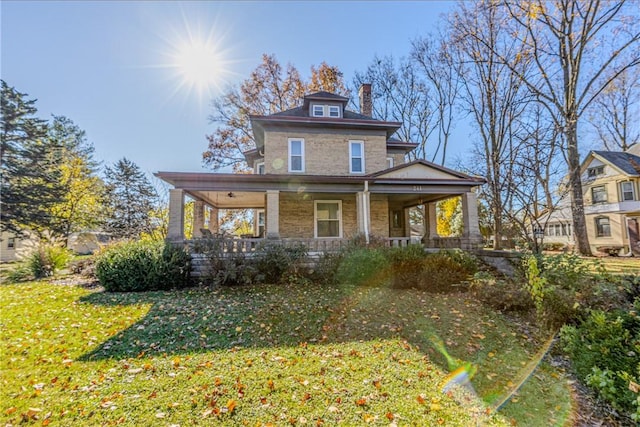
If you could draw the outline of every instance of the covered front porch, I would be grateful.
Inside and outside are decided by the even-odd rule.
[[[168,239],[180,242],[185,239],[185,200],[187,196],[195,201],[192,223],[193,238],[214,237],[223,238],[228,251],[251,252],[264,240],[279,241],[284,244],[303,243],[312,252],[336,250],[358,235],[368,243],[371,239],[384,240],[388,246],[405,246],[412,242],[422,242],[427,248],[448,248],[477,249],[482,241],[478,224],[477,202],[473,188],[482,183],[480,179],[464,175],[458,176],[426,174],[424,169],[432,166],[415,161],[409,171],[406,165],[386,173],[363,176],[257,175],[159,172],[157,176],[173,185],[174,189],[170,190]],[[450,238],[437,236],[436,205],[438,201],[461,195],[464,229],[462,237]],[[254,212],[253,234],[240,236],[226,236],[221,233],[218,212],[227,209],[247,209]],[[420,213],[411,215],[411,209],[422,206]],[[423,227],[414,227],[417,218],[421,220]],[[415,229],[423,230],[416,236]]]

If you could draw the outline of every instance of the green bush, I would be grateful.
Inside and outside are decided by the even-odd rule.
[[[177,289],[183,288],[189,285],[191,262],[190,254],[182,247],[160,242],[137,241],[135,242],[125,242],[111,246],[99,254],[96,261],[96,276],[107,291],[120,292]]]
[[[417,287],[422,282],[424,273],[424,263],[427,256],[422,245],[410,245],[403,248],[390,248],[386,253],[390,263],[392,286],[396,288],[406,288]]]
[[[428,255],[423,262],[421,279],[417,284],[419,289],[437,293],[456,292],[464,289],[463,284],[475,271],[473,267],[474,262],[456,252],[446,251]]]
[[[338,271],[345,257],[346,253],[344,250],[340,252],[326,252],[321,254],[312,271],[310,277],[313,282],[326,285],[333,285],[338,284]]]
[[[608,313],[595,310],[576,326],[564,326],[561,331],[561,340],[564,349],[571,358],[573,367],[580,378],[618,409],[626,413],[637,422],[640,421],[640,396],[637,391],[637,386],[640,382],[640,306],[640,299],[636,299],[633,310],[619,310]]]
[[[303,263],[306,259],[307,255],[306,245],[300,244],[289,246],[281,244],[268,243],[259,247],[255,254],[255,266],[265,283],[275,284],[282,283],[294,282],[303,277],[303,272],[304,268]]]
[[[382,249],[355,248],[347,251],[338,268],[336,276],[338,283],[348,284],[352,284],[360,286],[380,286],[387,283],[389,267],[389,262]]]

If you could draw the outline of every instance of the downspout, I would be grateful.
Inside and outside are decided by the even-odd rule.
[[[365,241],[367,245],[370,243],[369,232],[369,196],[368,181],[364,181],[363,204],[363,214],[364,218],[363,218],[365,237]]]

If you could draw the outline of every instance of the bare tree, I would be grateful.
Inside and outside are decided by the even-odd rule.
[[[403,140],[418,143],[418,147],[408,154],[411,159],[426,158],[427,152],[427,142],[435,127],[435,117],[431,102],[429,90],[413,62],[405,57],[396,62],[391,55],[383,58],[375,57],[371,64],[364,73],[355,72],[354,84],[357,88],[363,83],[371,83],[372,89],[373,115],[381,120],[397,121],[403,123],[397,133],[398,137]]]
[[[603,90],[599,97],[595,99],[589,115],[589,121],[596,130],[599,140],[606,150],[613,151],[621,150],[625,151],[632,145],[640,142],[640,103],[640,66],[624,71]]]
[[[440,164],[445,164],[449,138],[453,129],[456,107],[461,87],[459,64],[450,51],[451,47],[450,35],[441,33],[438,37],[431,35],[415,39],[412,43],[411,57],[418,65],[425,77],[430,89],[432,109],[435,116],[434,125],[436,129],[437,144],[431,158],[434,163],[440,153]]]
[[[482,173],[487,181],[484,197],[489,204],[493,221],[494,241],[494,249],[501,249],[504,212],[509,210],[511,203],[510,183],[513,179],[513,167],[516,157],[521,154],[513,147],[517,143],[516,136],[520,131],[520,120],[530,100],[529,94],[519,78],[510,71],[511,66],[526,75],[528,68],[528,61],[521,54],[522,44],[508,31],[505,13],[503,9],[488,1],[481,1],[468,8],[467,4],[461,2],[450,18],[453,34],[452,40],[460,67],[464,90],[463,101],[475,120],[480,142],[476,147],[477,158],[485,161],[477,163],[475,173]],[[509,67],[501,61],[502,57],[514,58]]]
[[[528,48],[523,54],[534,63],[538,73],[527,75],[513,65],[513,58],[502,55],[502,60],[536,96],[539,102],[548,109],[563,137],[563,150],[568,165],[574,235],[579,253],[591,255],[586,226],[580,169],[580,155],[578,143],[578,125],[581,117],[598,96],[622,73],[640,63],[638,12],[636,2],[588,0],[533,0],[525,2],[518,0],[505,0],[504,2],[515,28],[514,33]],[[491,47],[490,42],[483,42],[486,46]]]

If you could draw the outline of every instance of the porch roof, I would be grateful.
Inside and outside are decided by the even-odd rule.
[[[203,201],[215,207],[224,209],[261,208],[265,206],[265,192],[272,191],[303,193],[355,193],[367,190],[373,194],[387,194],[396,201],[406,206],[413,206],[424,203],[434,201],[469,192],[472,188],[484,184],[484,179],[463,174],[422,161],[416,161],[370,175],[358,176],[267,174],[263,175],[251,174],[202,173],[194,172],[157,172],[155,176],[184,191],[192,197]],[[433,174],[416,174],[416,168],[426,168],[438,172]]]

